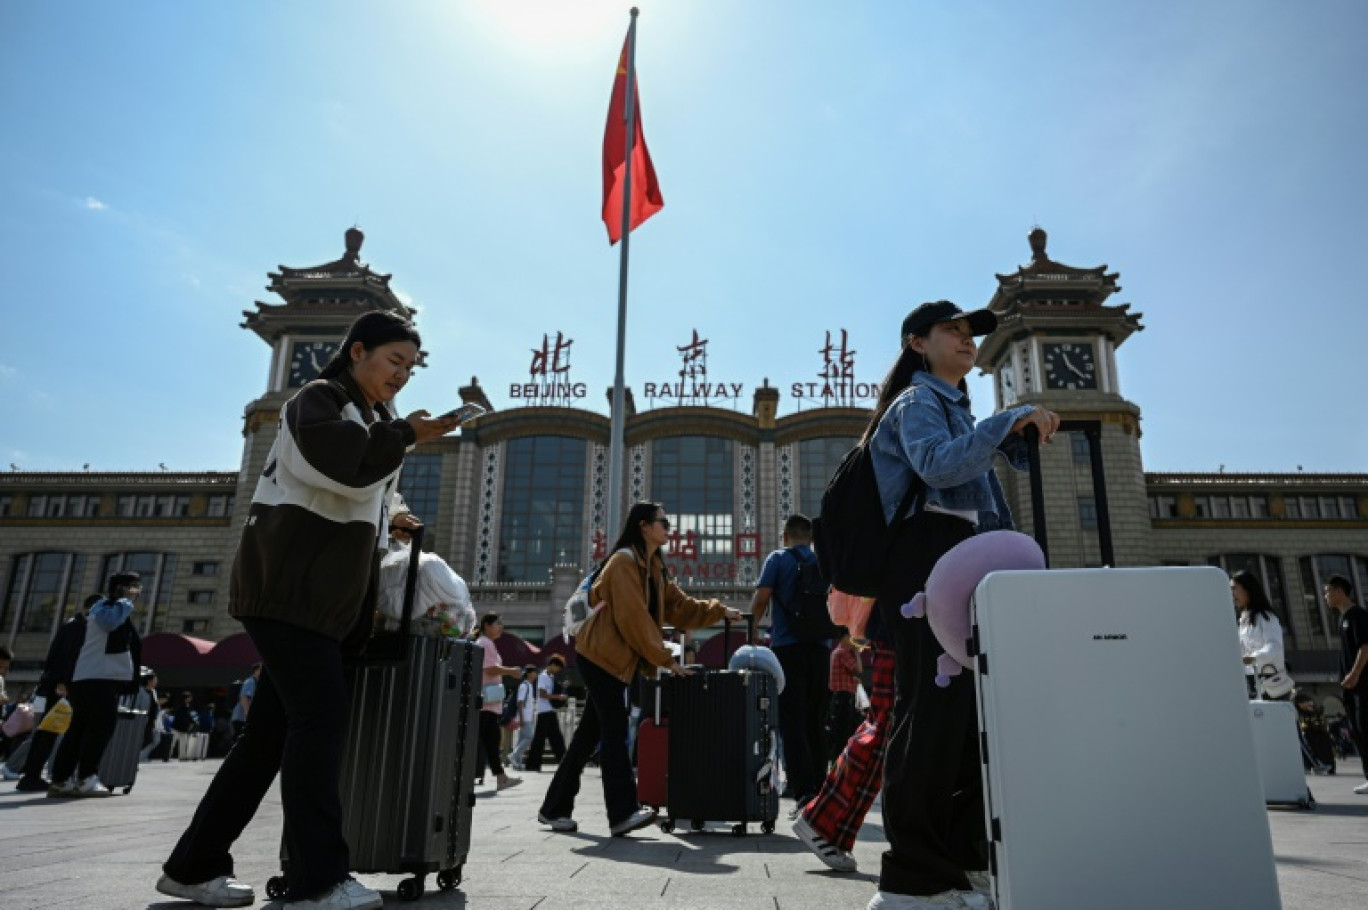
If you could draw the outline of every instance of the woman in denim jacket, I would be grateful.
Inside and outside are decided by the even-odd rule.
[[[902,352],[886,380],[866,433],[887,522],[892,523],[901,500],[917,479],[925,486],[914,498],[908,517],[893,527],[885,589],[875,605],[880,620],[892,633],[896,658],[896,697],[884,769],[883,813],[889,848],[883,855],[878,894],[869,902],[869,910],[906,910],[933,907],[987,907],[987,875],[987,849],[980,775],[974,685],[971,673],[954,677],[947,688],[935,686],[931,669],[941,649],[927,623],[902,619],[900,607],[922,590],[934,564],[947,550],[981,530],[1012,529],[1012,519],[992,464],[1000,453],[1019,471],[1027,465],[1023,428],[1034,423],[1047,443],[1060,423],[1055,413],[1028,405],[1009,409],[975,423],[964,379],[974,366],[977,350],[974,338],[994,331],[997,317],[987,309],[966,313],[947,300],[921,305],[902,322]]]

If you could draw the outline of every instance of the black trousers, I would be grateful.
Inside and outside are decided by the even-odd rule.
[[[481,710],[479,716],[479,734],[480,738],[479,761],[477,777],[483,778],[488,768],[496,778],[505,774],[501,759],[501,730],[499,722],[500,713]]]
[[[60,735],[49,731],[35,729],[31,741],[28,757],[25,763],[22,782],[28,784],[36,784],[43,781],[43,772]],[[53,697],[49,696],[50,702]]]
[[[973,675],[966,672],[952,678],[948,688],[935,685],[936,659],[943,651],[925,619],[903,619],[899,608],[921,590],[939,557],[975,532],[971,523],[949,515],[921,512],[904,522],[896,534],[885,573],[886,589],[875,604],[894,644],[896,695],[884,768],[883,816],[889,848],[883,855],[879,887],[884,892],[926,896],[953,889],[970,889],[965,872],[987,869],[987,847],[978,745],[978,728]]]
[[[254,816],[273,779],[280,773],[284,823],[283,840],[290,859],[285,870],[291,901],[313,898],[347,878],[350,854],[342,830],[340,779],[348,700],[340,643],[307,629],[274,620],[246,619],[242,623],[262,658],[263,670],[252,707],[251,720],[228,754],[163,869],[169,877],[191,885],[234,873],[230,848]]]
[[[527,753],[523,759],[524,767],[532,771],[540,771],[545,747],[549,744],[553,755],[558,763],[563,760],[567,750],[560,727],[558,711],[554,710],[537,714],[532,740]]]
[[[587,690],[585,709],[563,759],[559,765],[546,794],[540,812],[548,818],[571,817],[580,787],[583,770],[596,748],[600,749],[600,768],[609,826],[627,820],[639,807],[635,777],[630,763],[627,744],[629,714],[626,705],[627,685],[580,654],[578,665]]]
[[[862,717],[856,706],[856,697],[854,693],[841,691],[830,693],[826,723],[826,731],[828,747],[827,758],[828,762],[835,762],[843,752],[847,743],[862,721]]]
[[[827,757],[825,722],[829,679],[830,649],[822,643],[780,645],[773,650],[784,673],[785,687],[778,697],[778,722],[783,744],[784,766],[789,792],[801,805],[817,795],[825,778]]]
[[[1350,722],[1353,738],[1364,766],[1365,778],[1368,778],[1368,682],[1360,682],[1358,690],[1344,690],[1344,702],[1347,716]]]
[[[57,751],[53,767],[53,783],[62,783],[77,774],[81,780],[97,773],[103,753],[114,733],[118,717],[118,698],[122,683],[112,680],[92,680],[76,681],[69,686],[68,697],[73,713],[69,728]]]

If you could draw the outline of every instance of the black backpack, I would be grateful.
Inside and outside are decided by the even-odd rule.
[[[890,531],[904,517],[915,498],[924,488],[924,483],[915,474],[890,524],[885,519],[871,453],[867,443],[861,443],[846,454],[823,493],[819,515],[813,522],[814,546],[822,576],[834,587],[845,594],[875,598],[881,592],[888,549],[892,538]]]
[[[788,613],[792,630],[801,643],[815,643],[840,637],[838,629],[832,622],[827,606],[827,584],[817,561],[806,561],[795,546],[785,551],[798,562],[798,575],[792,602],[781,602],[780,607]]]

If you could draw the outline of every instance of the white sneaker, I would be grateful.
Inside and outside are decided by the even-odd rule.
[[[221,876],[202,883],[194,884],[183,884],[163,874],[156,884],[156,890],[164,894],[189,900],[208,907],[237,907],[250,905],[255,902],[255,894],[251,887],[229,876]]]
[[[112,792],[102,784],[97,775],[91,775],[79,784],[74,795],[80,797],[108,797],[112,795]]]
[[[610,834],[615,837],[621,837],[633,831],[647,826],[653,822],[658,810],[641,807],[626,819],[610,827]]]
[[[567,833],[577,831],[577,823],[573,818],[569,817],[550,818],[539,812],[537,817],[538,823],[550,826],[552,830],[556,832]]]
[[[381,894],[366,887],[354,879],[348,878],[324,894],[312,900],[293,901],[281,904],[281,910],[378,910],[383,907],[383,898]]]
[[[993,910],[994,905],[991,899],[984,895],[971,891],[952,890],[933,895],[909,895],[878,891],[867,906],[867,910]]]
[[[1365,781],[1364,783],[1354,788],[1354,793],[1362,795],[1368,795],[1368,781]]]
[[[852,873],[858,871],[858,864],[852,854],[841,850],[820,836],[800,813],[793,823],[792,830],[802,843],[806,846],[825,864],[835,872]]]

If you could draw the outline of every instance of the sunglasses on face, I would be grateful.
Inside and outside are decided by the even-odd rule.
[[[660,524],[663,529],[667,531],[670,530],[671,526],[669,519],[665,518],[656,518],[658,519],[653,519],[651,523],[655,523]]]

